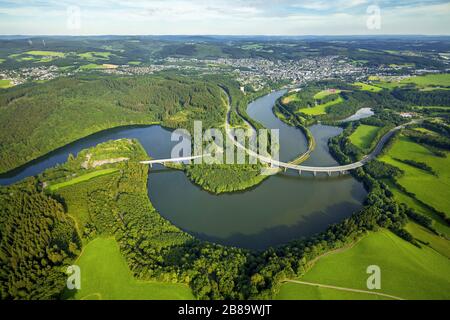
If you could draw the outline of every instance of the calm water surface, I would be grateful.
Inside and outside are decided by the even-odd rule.
[[[366,196],[366,192],[360,183],[350,176],[336,177],[314,177],[307,175],[299,176],[295,172],[270,177],[257,187],[242,193],[226,194],[217,196],[204,191],[190,182],[183,172],[175,171],[156,166],[150,172],[148,182],[149,198],[160,214],[182,229],[200,238],[223,244],[256,249],[262,249],[322,231],[330,224],[339,222],[360,208]],[[157,158],[168,158],[175,142],[171,142],[169,131],[159,126],[150,127],[118,128],[104,131],[74,142],[6,175],[0,176],[0,185],[7,185],[40,173],[46,169],[66,161],[69,153],[76,154],[81,150],[112,139],[127,138],[137,138],[150,156]],[[273,115],[272,108],[277,98],[284,94],[282,90],[268,95],[250,104],[247,114],[267,127],[280,129],[280,160],[289,161],[307,150],[307,141],[301,131],[285,124]],[[312,165],[327,166],[337,164],[328,152],[327,140],[341,132],[339,128],[319,125],[310,128],[316,139],[317,147],[304,165]]]

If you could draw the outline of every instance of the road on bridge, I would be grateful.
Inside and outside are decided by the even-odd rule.
[[[414,123],[417,121],[413,121],[407,124],[396,127],[392,129],[381,138],[372,152],[361,160],[357,162],[350,164],[340,166],[326,167],[315,167],[296,165],[291,163],[287,163],[272,159],[271,157],[266,157],[246,148],[236,141],[231,129],[230,121],[231,110],[231,98],[225,90],[224,92],[228,95],[227,112],[225,126],[227,134],[236,147],[245,150],[250,155],[257,158],[262,162],[278,168],[289,169],[300,172],[311,172],[315,174],[320,172],[330,174],[334,172],[343,173],[347,171],[356,169],[363,166],[368,162],[374,159],[382,150],[384,146],[397,131],[402,129],[406,126]],[[249,122],[242,118],[248,127],[252,129],[252,134],[256,134],[256,130]],[[305,154],[311,151],[309,150]]]
[[[230,123],[231,107],[231,98],[224,89],[225,94],[228,96],[227,107],[227,112],[225,122],[225,129],[228,136],[235,146],[243,150],[251,156],[257,158],[260,162],[268,164],[273,168],[281,168],[286,170],[288,169],[297,171],[301,174],[303,172],[310,172],[314,174],[319,173],[342,173],[359,168],[377,157],[381,152],[384,146],[395,133],[409,125],[417,123],[420,121],[415,120],[403,125],[398,126],[392,129],[381,138],[372,152],[359,161],[346,165],[327,167],[315,167],[298,165],[279,161],[267,156],[261,155],[249,149],[237,142],[234,135],[233,135]],[[199,155],[195,156],[155,160],[145,161],[141,161],[142,164],[164,164],[168,162],[183,162],[198,159],[209,155]],[[244,122],[251,131],[251,134],[256,134],[256,129],[249,122],[242,118]],[[298,158],[302,157],[311,152],[311,150],[309,150]]]

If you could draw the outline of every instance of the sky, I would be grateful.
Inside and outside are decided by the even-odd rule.
[[[413,0],[268,0],[106,0],[0,0],[0,35],[7,35],[238,35],[362,35],[395,34],[450,35],[450,1],[434,0],[423,1]]]

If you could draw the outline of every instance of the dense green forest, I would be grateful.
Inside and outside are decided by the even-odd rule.
[[[207,191],[217,194],[229,192],[243,191],[260,183],[269,176],[261,175],[263,167],[260,165],[248,165],[209,164],[202,164],[200,165],[194,165],[186,166],[186,173],[189,179],[200,186]]]
[[[406,172],[391,164],[376,160],[351,174],[362,183],[369,194],[361,210],[317,235],[263,251],[252,251],[218,245],[197,239],[162,218],[149,200],[147,190],[148,168],[137,163],[149,157],[137,141],[124,139],[104,143],[69,157],[66,163],[47,170],[40,175],[0,189],[0,299],[59,299],[67,297],[65,267],[73,263],[89,241],[107,236],[115,239],[135,279],[188,284],[197,299],[272,299],[283,280],[302,276],[316,258],[329,251],[347,246],[372,231],[387,228],[419,248],[428,244],[415,239],[406,226],[411,219],[436,235],[440,234],[435,227],[434,219],[395,200],[394,187],[440,218],[445,226],[449,226],[449,216],[418,200],[416,195],[397,182]],[[203,121],[203,127],[223,127],[226,115],[227,92],[231,107],[230,122],[233,127],[245,127],[244,119],[257,129],[260,124],[248,116],[246,109],[249,102],[277,87],[254,92],[247,85],[244,95],[238,82],[225,75],[182,76],[167,71],[164,75],[125,77],[103,76],[93,73],[67,78],[61,78],[42,83],[29,83],[0,91],[0,173],[8,171],[84,136],[116,126],[157,123],[170,128],[191,128],[194,119]],[[331,55],[345,56],[349,62],[367,67],[394,64],[413,65],[417,68],[446,68],[435,56],[450,49],[448,41],[347,40],[335,41],[285,39],[276,44],[271,41],[243,39],[205,41],[208,37],[169,38],[163,37],[105,37],[91,38],[75,37],[66,39],[46,38],[47,45],[57,54],[51,59],[30,53],[30,43],[22,39],[1,40],[0,57],[2,68],[10,70],[32,66],[54,66],[72,71],[82,64],[94,62],[116,64],[163,64],[165,58],[259,58],[284,61]],[[330,154],[342,165],[362,158],[390,127],[409,122],[398,114],[403,111],[413,111],[423,115],[440,116],[442,121],[425,120],[421,125],[403,130],[401,136],[425,148],[441,159],[445,158],[450,146],[448,119],[449,91],[435,86],[430,91],[418,90],[412,85],[373,92],[338,80],[328,80],[306,85],[289,101],[279,100],[274,110],[280,120],[303,129],[311,145],[315,142],[306,127],[318,121],[335,124],[361,108],[372,108],[376,114],[368,119],[342,124],[343,132],[329,141]],[[208,191],[215,193],[239,191],[262,182],[261,165],[197,165],[184,167],[187,177]],[[382,127],[365,150],[351,144],[350,137],[361,124]],[[395,158],[397,162],[435,177],[440,174],[424,161]],[[315,107],[326,105],[324,114],[307,115],[302,109]],[[35,37],[33,50],[47,50],[41,37]],[[391,138],[384,151],[388,152],[400,139],[400,133]],[[107,159],[114,161],[98,166],[93,163]],[[331,89],[331,94],[318,94]],[[414,129],[427,129],[429,133]]]
[[[68,162],[45,172],[36,180],[32,179],[11,187],[2,188],[2,196],[8,201],[2,201],[2,238],[2,268],[5,288],[13,287],[15,282],[9,271],[16,266],[16,261],[28,261],[30,254],[7,259],[8,255],[24,252],[15,247],[8,249],[10,245],[21,246],[25,242],[7,238],[21,234],[4,228],[27,228],[28,224],[35,226],[38,222],[55,226],[40,234],[46,240],[41,243],[41,250],[50,256],[47,262],[39,251],[35,253],[39,260],[32,260],[36,264],[37,274],[28,281],[28,296],[18,290],[3,291],[4,298],[56,297],[58,289],[64,287],[64,277],[57,271],[54,279],[44,276],[40,269],[49,271],[48,264],[59,266],[75,258],[80,248],[79,236],[84,243],[99,236],[114,236],[134,275],[139,279],[151,279],[189,284],[198,299],[212,299],[271,298],[277,291],[279,282],[285,278],[301,275],[309,261],[322,253],[350,242],[368,230],[374,230],[381,226],[391,229],[406,238],[408,234],[402,227],[406,221],[407,211],[393,200],[386,186],[360,168],[355,175],[363,181],[370,192],[364,209],[337,225],[329,227],[327,231],[311,239],[293,242],[275,249],[269,249],[263,252],[252,252],[241,249],[221,246],[198,240],[180,230],[161,217],[151,204],[147,196],[147,167],[139,165],[137,161],[147,157],[142,147],[136,141],[124,140],[108,142],[82,152],[76,157],[69,157]],[[119,169],[113,173],[62,188],[49,194],[48,185],[106,168]],[[127,158],[131,160],[85,169],[81,166],[89,153],[97,159],[113,157]],[[8,222],[11,217],[18,217],[26,209],[18,205],[11,205],[24,197],[30,197],[30,218]],[[51,281],[57,281],[51,294],[43,296],[34,293],[43,281]],[[29,269],[19,269],[13,274],[20,279],[29,276]],[[42,215],[43,209],[47,215],[53,211],[60,225]],[[47,211],[41,201],[52,204],[54,209]],[[374,167],[372,171],[378,172],[386,169]],[[26,250],[31,250],[34,246],[28,246]]]
[[[100,177],[60,189],[54,196],[67,206],[67,211],[77,222],[78,228],[84,242],[103,235],[115,236],[131,270],[138,279],[151,279],[161,281],[188,283],[197,297],[203,299],[242,298],[237,288],[240,275],[247,253],[240,249],[223,247],[198,240],[180,230],[161,217],[151,204],[147,195],[147,167],[141,165],[136,161],[147,158],[145,151],[136,141],[121,140],[102,144],[92,149],[83,151],[77,158],[71,158],[66,164],[48,171],[39,178],[47,182],[60,181],[62,175],[73,179],[73,174],[85,174],[86,170],[79,165],[85,160],[87,154],[95,154],[97,158],[110,157],[111,147],[116,150],[115,156],[128,158],[131,160],[106,166],[120,168],[118,173]]]
[[[392,113],[392,111],[407,111],[412,109],[416,102],[426,102],[428,106],[433,103],[438,106],[448,104],[448,91],[442,90],[438,90],[431,92],[422,93],[416,90],[409,90],[398,89],[393,91],[385,90],[374,92],[363,90],[358,86],[332,80],[328,80],[309,84],[296,93],[288,93],[277,102],[277,110],[286,117],[290,118],[294,118],[305,125],[310,125],[319,121],[327,123],[333,123],[353,115],[356,111],[362,108],[370,108],[379,114],[384,114],[384,120],[391,120],[397,122],[399,116]],[[334,100],[339,103],[331,104],[325,108],[325,114],[312,114],[304,112],[326,104]],[[321,91],[331,89],[339,93],[326,95],[322,98],[319,94]],[[419,95],[423,101],[416,97]]]
[[[430,58],[434,57],[437,52],[446,52],[450,49],[447,39],[422,38],[418,41],[401,38],[390,38],[368,39],[348,37],[341,38],[337,41],[330,41],[328,37],[321,38],[281,37],[276,43],[265,37],[180,36],[122,36],[78,37],[47,37],[37,36],[26,38],[31,41],[33,50],[52,50],[62,53],[56,60],[31,61],[31,64],[64,66],[85,63],[91,52],[101,52],[96,58],[103,58],[107,53],[107,62],[119,65],[134,61],[145,63],[151,59],[164,59],[169,57],[182,58],[213,59],[222,58],[245,59],[243,58],[278,60],[284,61],[321,56],[334,55],[347,56],[351,61],[369,66],[390,65],[414,65],[418,68],[430,68],[443,67],[442,62]],[[20,55],[30,51],[30,45],[28,41],[24,41],[24,37],[1,39],[0,52],[0,58],[4,60],[3,64],[5,68],[17,68],[31,65],[29,60],[18,59],[16,55]]]
[[[84,78],[62,78],[38,85],[28,85],[9,89],[0,93],[0,125],[3,129],[0,134],[0,172],[8,171],[70,142],[96,132],[112,127],[135,124],[148,124],[159,123],[172,128],[179,127],[188,128],[192,127],[193,119],[203,121],[203,127],[222,125],[225,118],[225,108],[221,101],[222,92],[215,84],[181,77],[112,77],[105,78],[92,76]]]
[[[30,178],[17,185],[0,188],[0,299],[54,299],[58,297],[65,286],[66,276],[63,269],[81,252],[81,242],[72,219],[65,213],[63,205],[43,192],[38,185],[38,181],[34,178]]]

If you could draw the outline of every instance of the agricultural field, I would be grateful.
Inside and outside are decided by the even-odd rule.
[[[327,113],[327,108],[341,103],[344,102],[343,98],[340,96],[334,100],[331,101],[323,104],[320,104],[312,108],[303,108],[298,110],[297,112],[312,116],[314,116],[323,115]]]
[[[0,80],[0,89],[4,89],[8,88],[13,86],[12,85],[10,80]]]
[[[425,128],[415,128],[414,130],[418,132],[424,133],[430,135],[436,136],[439,134],[435,132]]]
[[[389,298],[384,297],[370,294],[337,290],[336,289],[313,286],[297,283],[287,282],[281,285],[280,292],[276,295],[276,300],[384,300]]]
[[[299,96],[295,93],[291,94],[283,98],[282,103],[284,104],[288,104],[292,102],[299,101],[300,101],[300,100]]]
[[[81,272],[81,289],[73,295],[67,291],[64,294],[66,298],[71,298],[83,300],[162,300],[168,299],[173,300],[185,299],[190,300],[194,298],[190,289],[185,285],[159,282],[143,281],[135,279],[130,271],[115,239],[99,237],[93,240],[84,247],[81,255],[74,264],[79,265]]]
[[[379,92],[383,90],[382,88],[373,85],[360,82],[357,82],[353,84],[359,88],[359,89],[363,91],[374,92]]]
[[[413,77],[400,81],[400,83],[405,84],[414,84],[419,88],[423,89],[429,87],[450,87],[450,74],[431,74],[433,75],[429,75]]]
[[[378,78],[373,78],[374,84],[379,87],[391,90],[396,88],[408,86],[413,85],[418,89],[422,91],[428,91],[438,89],[444,89],[450,86],[450,74],[446,73],[447,74],[436,74],[420,76],[411,77],[400,81],[390,81]]]
[[[404,171],[403,175],[397,179],[398,183],[408,191],[414,194],[418,200],[430,205],[437,210],[448,214],[450,211],[450,199],[448,196],[448,191],[450,187],[450,164],[447,151],[447,157],[443,158],[435,155],[430,150],[423,146],[413,142],[406,137],[402,136],[394,144],[387,154],[380,158],[380,160],[395,166]],[[412,166],[397,160],[411,160],[424,163],[431,167],[436,174]]]
[[[111,52],[84,52],[86,53],[82,53],[78,54],[79,57],[90,61],[105,60],[109,60],[109,59],[112,54]]]
[[[320,100],[328,96],[333,94],[337,94],[341,93],[341,90],[337,89],[329,89],[321,91],[316,94],[315,94],[313,98],[317,100]]]
[[[422,244],[427,244],[431,248],[435,250],[444,256],[450,259],[450,241],[433,233],[426,228],[420,225],[413,222],[409,222],[405,228],[410,234]]]
[[[48,189],[52,192],[56,191],[62,188],[77,184],[83,182],[88,181],[97,177],[103,176],[106,175],[111,174],[118,171],[118,169],[116,168],[107,168],[109,169],[104,169],[91,172],[74,178],[67,181],[55,184],[49,186]]]
[[[300,279],[301,281],[362,290],[368,290],[366,284],[368,276],[366,272],[367,266],[376,265],[381,268],[381,288],[378,292],[395,296],[405,299],[450,299],[450,265],[447,257],[426,246],[419,248],[386,230],[380,230],[365,237],[352,247],[342,252],[329,254],[320,258],[310,270]],[[305,285],[298,285],[298,291],[295,290],[294,284],[283,284],[278,298],[291,299],[301,298],[306,299],[316,299],[318,290],[305,289]],[[347,293],[340,291],[329,293],[321,293],[332,299],[344,299],[348,297]]]
[[[63,57],[66,55],[62,52],[50,51],[29,51],[24,54],[26,54],[34,56],[49,57]]]
[[[395,198],[397,202],[405,204],[416,212],[432,219],[433,221],[433,227],[440,233],[444,235],[450,239],[450,228],[444,220],[438,215],[434,211],[427,207],[419,201],[401,191],[390,181],[386,180],[387,181],[383,181],[388,185],[390,190],[392,191]]]
[[[89,70],[104,69],[108,68],[103,64],[103,65],[91,63],[92,64],[83,65],[80,67],[79,68],[79,69],[84,71]]]
[[[378,133],[381,128],[376,126],[366,125],[360,125],[356,130],[350,137],[350,140],[352,144],[358,147],[363,150],[366,150],[370,148],[374,139],[375,139]]]
[[[24,62],[28,61],[36,63],[41,63],[50,62],[56,59],[61,58],[65,58],[66,54],[62,52],[52,51],[40,51],[34,50],[36,51],[29,51],[21,53],[9,55],[9,58],[13,59],[19,62]]]

